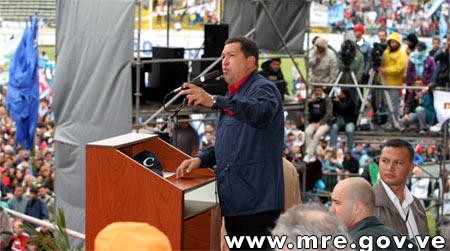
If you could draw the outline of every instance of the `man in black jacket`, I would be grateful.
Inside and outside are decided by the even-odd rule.
[[[393,237],[397,236],[399,241],[402,238],[401,234],[395,230],[385,225],[374,215],[375,197],[374,191],[368,182],[362,178],[358,177],[346,179],[338,183],[334,189],[332,195],[332,205],[329,211],[336,215],[346,225],[349,230],[350,235],[353,241],[356,245],[356,250],[362,249],[369,250],[417,250],[416,246],[406,239],[402,248],[397,248]],[[383,236],[389,238],[391,244],[387,247],[382,248],[377,245],[377,239]]]
[[[283,74],[281,70],[281,59],[279,58],[273,58],[270,60],[268,60],[264,62],[261,66],[262,71],[259,73],[265,77],[275,83],[279,90],[284,100],[284,94],[289,95],[288,91],[287,90],[287,83],[285,82]]]
[[[354,132],[355,132],[358,110],[356,105],[356,101],[352,98],[353,96],[349,89],[343,89],[339,97],[335,97],[333,100],[333,108],[334,120],[330,132],[330,147],[336,147],[337,143],[338,131],[346,129],[345,130],[347,137],[347,151],[352,151],[353,145]]]

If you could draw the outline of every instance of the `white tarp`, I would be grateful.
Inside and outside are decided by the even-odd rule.
[[[313,27],[328,27],[328,7],[315,2],[311,2],[310,11],[310,26]]]
[[[131,69],[130,65],[133,59],[133,36],[135,4],[135,0],[75,0],[67,1],[58,1],[57,10],[57,62],[54,81],[53,105],[55,113],[56,128],[55,137],[56,143],[56,177],[55,181],[56,203],[57,208],[63,207],[69,229],[85,233],[85,196],[86,192],[85,179],[86,175],[85,144],[94,141],[131,132],[132,121],[131,88]],[[77,246],[81,246],[81,242],[73,241]]]

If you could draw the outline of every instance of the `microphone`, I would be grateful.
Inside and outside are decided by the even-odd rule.
[[[201,87],[202,86],[204,82],[214,79],[220,76],[221,74],[222,73],[218,70],[215,70],[215,71],[208,73],[202,76],[197,77],[193,80],[188,83],[193,84]],[[174,92],[178,92],[185,89],[183,86],[180,87],[174,90]]]

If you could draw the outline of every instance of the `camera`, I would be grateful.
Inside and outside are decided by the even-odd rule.
[[[339,55],[344,65],[344,71],[348,72],[351,64],[354,58],[356,51],[356,46],[353,41],[348,40],[346,40],[342,43],[341,48]]]
[[[386,44],[376,43],[378,42],[374,43],[373,48],[371,51],[372,64],[375,69],[381,66],[383,54],[387,47],[387,45]]]

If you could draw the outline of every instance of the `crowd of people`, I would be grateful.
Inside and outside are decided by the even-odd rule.
[[[428,14],[432,5],[433,1],[396,1],[376,0],[362,1],[346,0],[344,1],[327,1],[332,5],[345,2],[345,20],[338,23],[332,23],[332,32],[341,32],[357,24],[361,24],[366,27],[369,34],[375,34],[380,27],[384,27],[391,32],[397,32],[405,34],[414,33],[420,36],[431,37],[439,34],[439,23],[440,19],[449,20],[449,6],[446,2],[431,15]]]
[[[54,148],[53,139],[54,131],[52,110],[48,100],[42,99],[39,106],[39,115],[34,144],[33,149],[26,149],[22,143],[16,144],[16,129],[13,121],[10,117],[4,104],[7,89],[4,85],[1,90],[0,121],[0,179],[1,209],[8,208],[23,214],[34,217],[38,219],[51,222],[55,222],[55,204],[54,181],[55,176],[54,163]],[[39,228],[39,232],[48,230],[24,221],[20,217],[9,216],[5,213],[1,211],[2,222],[5,221],[10,223],[1,224],[2,238],[2,250],[13,247],[20,250],[37,250],[38,246],[28,245],[29,233],[24,231],[21,224],[29,224]]]

